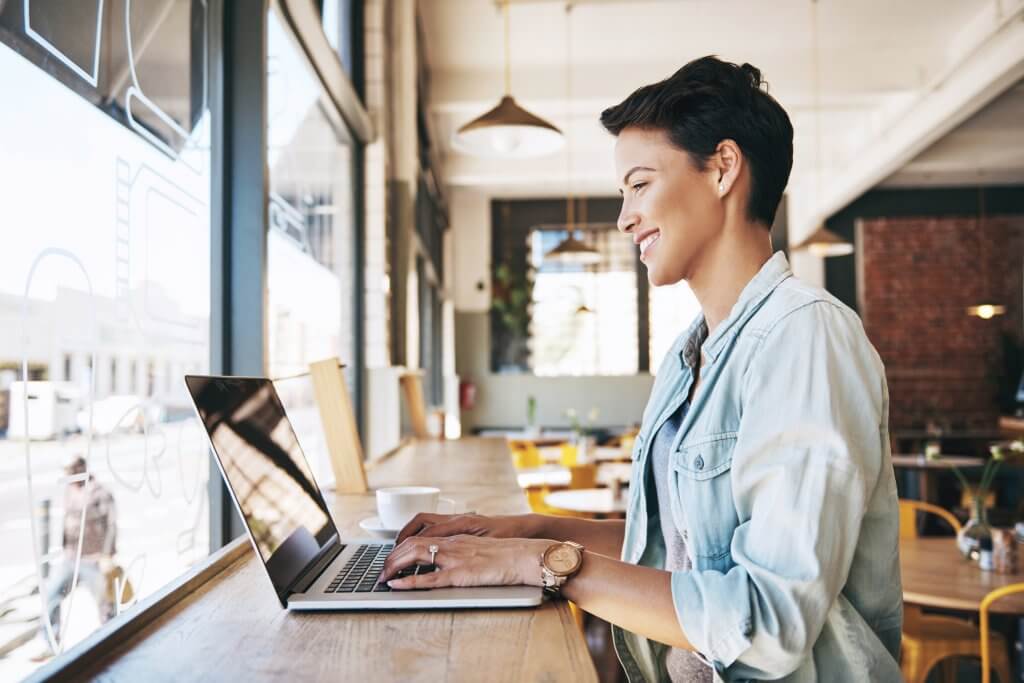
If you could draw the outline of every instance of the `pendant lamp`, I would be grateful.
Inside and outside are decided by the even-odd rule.
[[[820,194],[822,188],[821,175],[821,133],[820,80],[820,60],[818,42],[818,23],[817,0],[811,0],[812,14],[811,36],[812,40],[813,89],[815,117],[815,190]],[[820,257],[828,257],[848,255],[854,253],[854,245],[830,230],[821,222],[815,231],[796,246],[793,250],[807,250]]]
[[[566,144],[566,174],[568,190],[566,204],[566,211],[568,236],[553,249],[545,254],[544,260],[565,264],[592,265],[601,262],[601,253],[574,237],[575,219],[575,199],[572,192],[572,147]],[[572,91],[571,84],[572,48],[570,24],[571,3],[566,3],[566,118],[567,122],[571,113],[571,103]],[[581,210],[586,211],[585,199]]]
[[[981,266],[986,298],[977,304],[967,307],[967,314],[986,320],[1006,313],[1007,309],[1005,305],[993,302],[987,298],[990,288],[990,279],[988,273],[988,269],[982,261],[982,247],[984,243],[984,237],[980,236],[978,241],[979,247],[978,262]],[[979,232],[984,229],[985,215],[985,200],[984,189],[979,187],[978,205],[979,209],[977,228]]]
[[[453,139],[453,145],[457,150],[475,156],[490,158],[527,158],[547,155],[559,149],[564,142],[563,134],[556,126],[524,109],[515,100],[511,93],[509,7],[510,0],[503,2],[505,42],[505,94],[494,108],[459,128]]]

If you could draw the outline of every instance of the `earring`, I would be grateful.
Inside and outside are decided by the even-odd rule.
[[[724,183],[722,183],[720,182],[718,186],[719,193],[722,194],[724,193]]]

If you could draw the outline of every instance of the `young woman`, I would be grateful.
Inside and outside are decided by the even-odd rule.
[[[419,515],[403,530],[381,576],[386,582],[407,565],[435,560],[438,572],[391,580],[393,588],[510,584],[544,585],[614,625],[615,646],[630,680],[690,680],[897,681],[902,608],[898,553],[898,505],[887,432],[888,396],[883,367],[855,313],[824,291],[794,278],[783,253],[772,254],[769,230],[792,166],[792,126],[782,107],[764,91],[758,69],[706,57],[690,63],[666,80],[640,89],[601,115],[602,124],[616,137],[615,160],[623,201],[617,227],[637,244],[654,287],[686,280],[700,302],[702,314],[678,340],[659,369],[636,444],[626,521],[594,521],[533,515],[502,517]]]

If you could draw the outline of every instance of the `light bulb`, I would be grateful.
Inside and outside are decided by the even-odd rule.
[[[494,150],[501,154],[512,154],[518,149],[522,141],[522,137],[517,127],[509,126],[493,127],[491,140]]]

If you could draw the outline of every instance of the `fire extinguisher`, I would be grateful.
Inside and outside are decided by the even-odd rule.
[[[472,410],[475,404],[477,388],[474,382],[466,380],[462,380],[459,384],[459,401],[461,410]]]

